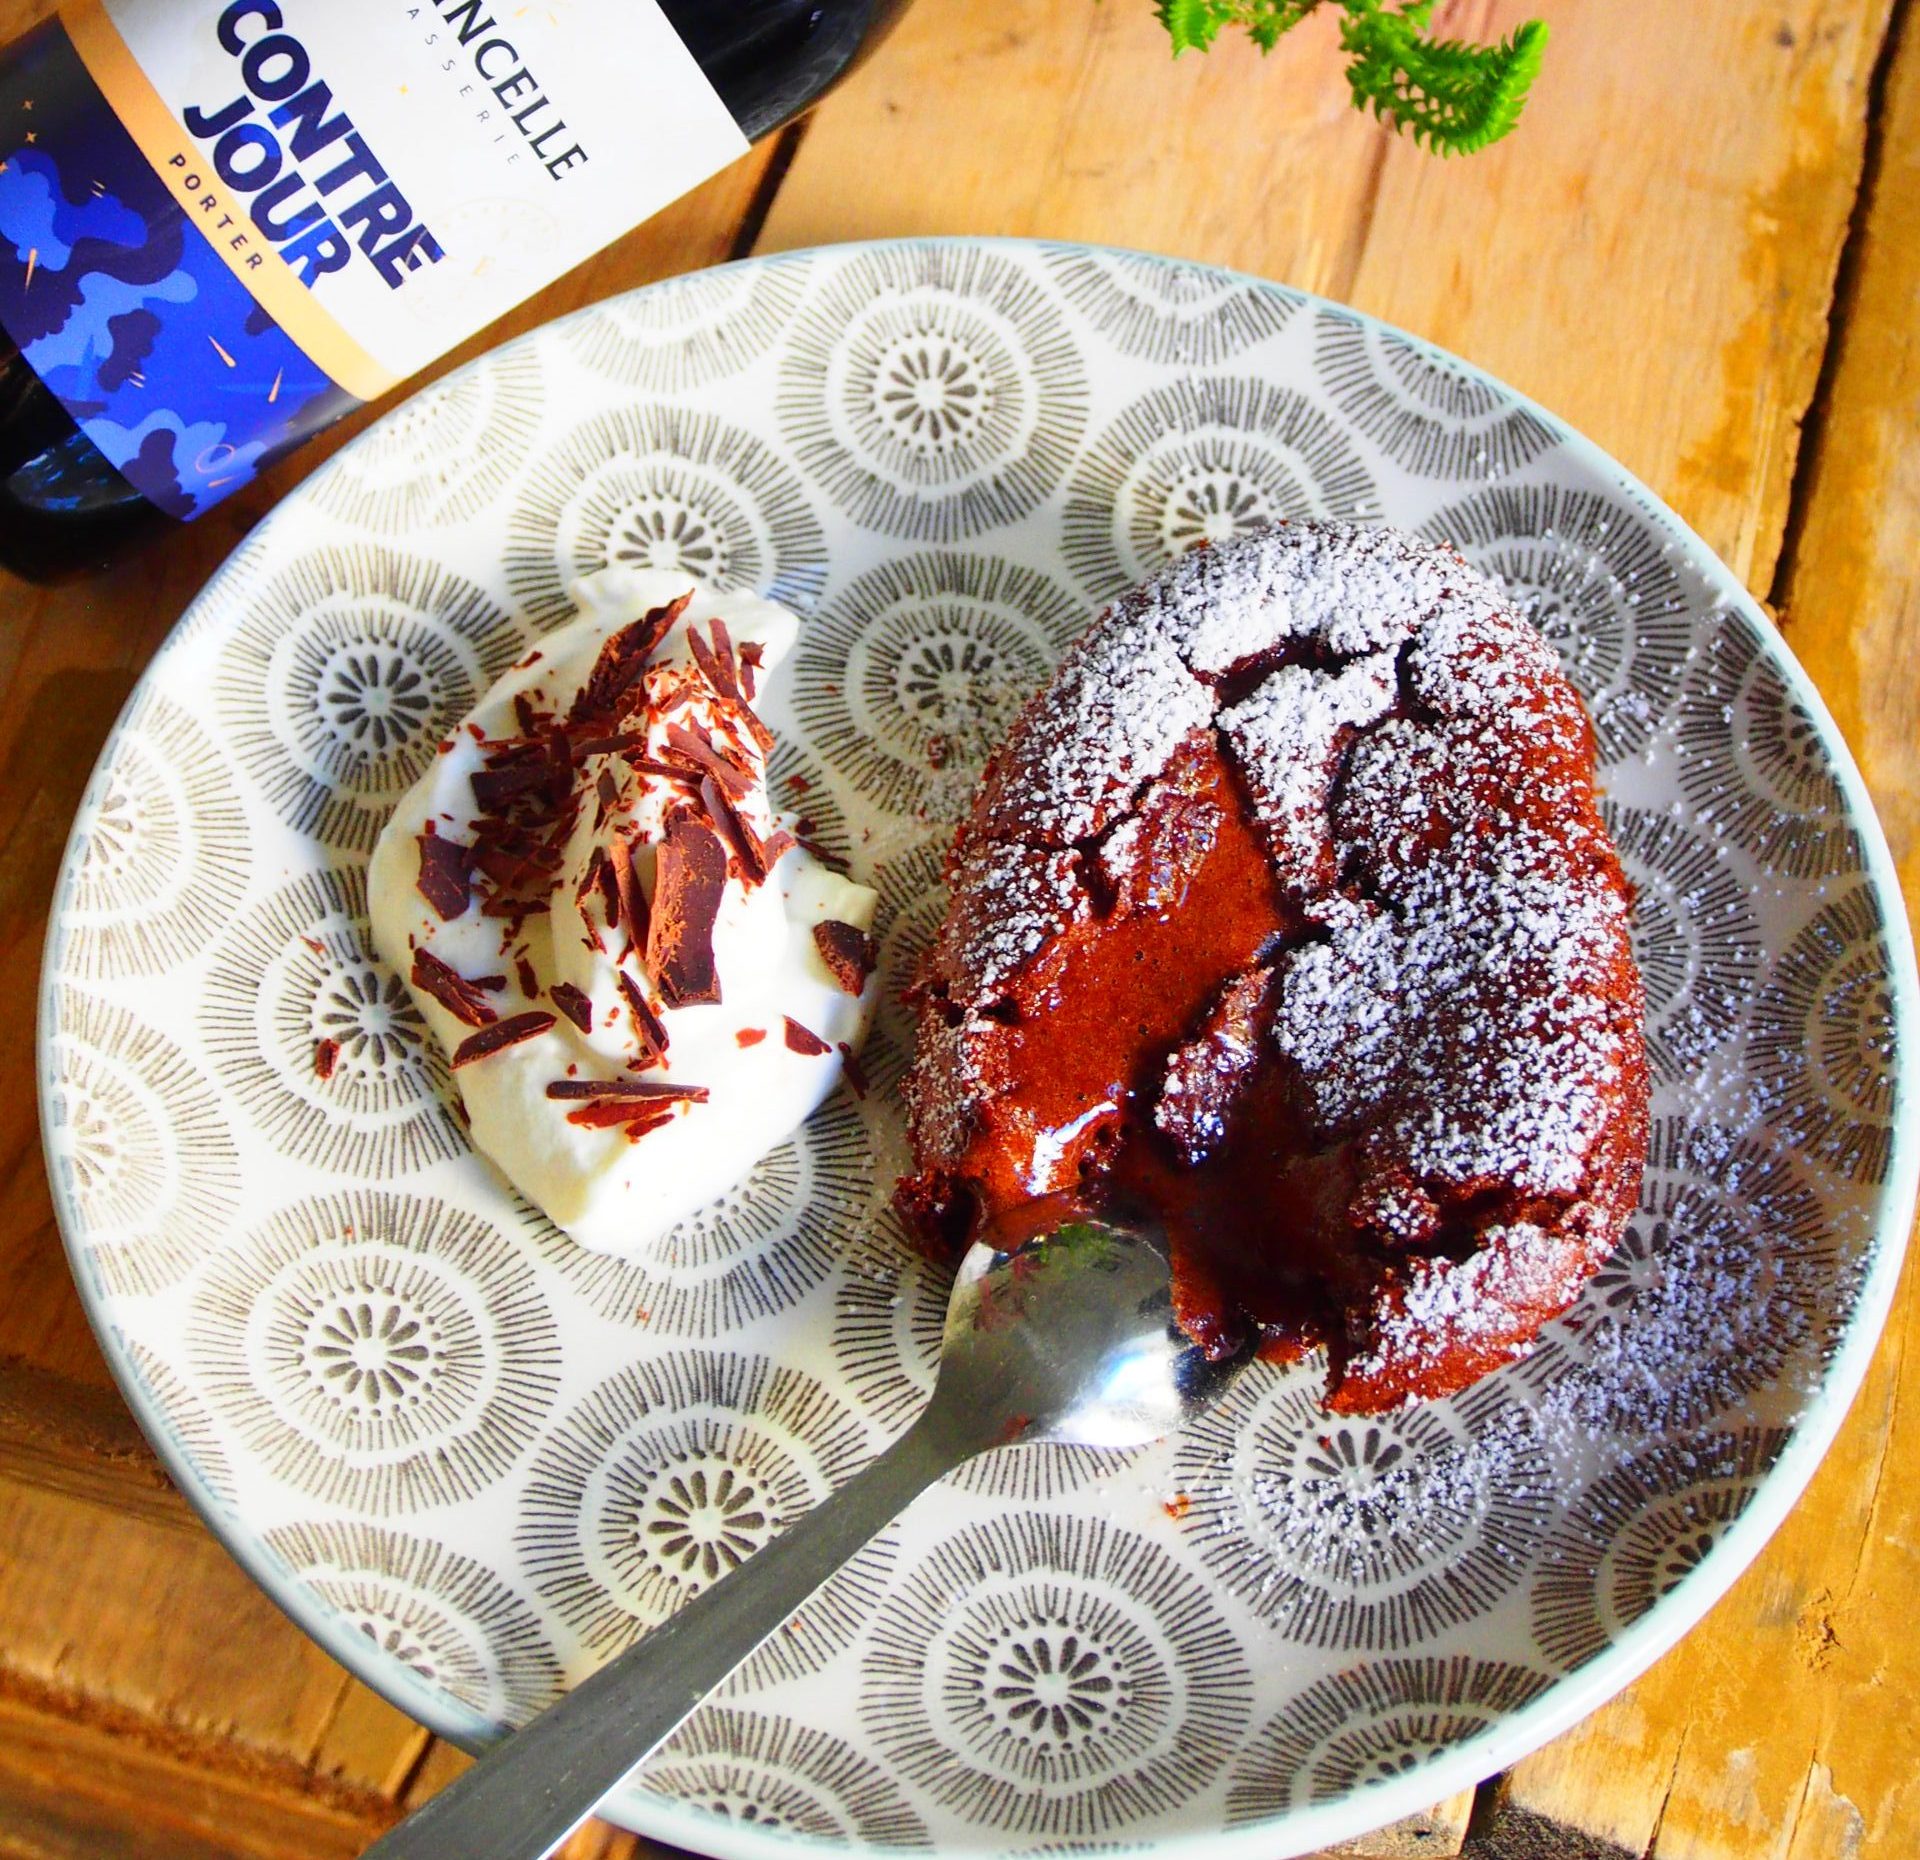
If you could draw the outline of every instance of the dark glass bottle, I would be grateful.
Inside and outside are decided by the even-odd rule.
[[[100,569],[176,526],[179,520],[148,500],[90,439],[0,322],[0,566],[27,580],[51,583]],[[659,0],[659,5],[748,140],[758,139],[806,111],[875,44],[907,0]],[[59,27],[49,22],[0,54],[0,123],[13,121],[36,89],[33,49]]]

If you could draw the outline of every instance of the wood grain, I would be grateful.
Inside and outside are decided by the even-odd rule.
[[[1775,1541],[1704,1625],[1630,1692],[1512,1773],[1505,1798],[1512,1811],[1602,1837],[1635,1856],[1780,1856],[1782,1860],[1851,1860],[1860,1855],[1906,1856],[1920,1847],[1920,1770],[1912,1705],[1920,1691],[1920,1282],[1911,1255],[1887,1334],[1841,1436]],[[1902,875],[1910,923],[1920,923],[1920,551],[1920,236],[1920,27],[1910,11],[1889,70],[1877,165],[1864,209],[1827,391],[1803,479],[1804,504],[1781,581],[1781,624],[1844,730],[1870,786]]]
[[[1173,63],[1146,6],[1006,0],[991,6],[927,5],[910,14],[887,52],[815,117],[761,235],[762,250],[923,231],[1063,237],[1193,255],[1341,298],[1464,354],[1562,414],[1665,494],[1748,583],[1764,592],[1785,523],[1799,428],[1824,353],[1831,283],[1859,174],[1868,82],[1889,0],[1694,6],[1678,36],[1670,0],[1479,0],[1442,9],[1441,29],[1490,37],[1536,11],[1551,15],[1552,51],[1520,134],[1471,160],[1438,161],[1347,111],[1332,17],[1313,19],[1265,61],[1243,41]],[[964,138],[927,134],[964,97]]]
[[[780,179],[759,249],[913,232],[1033,234],[1132,245],[1238,266],[1354,302],[1467,354],[1569,417],[1669,497],[1759,593],[1778,579],[1788,633],[1832,702],[1879,797],[1913,899],[1920,881],[1920,704],[1911,562],[1920,536],[1920,369],[1912,309],[1920,290],[1920,78],[1911,43],[1894,66],[1881,161],[1807,458],[1799,437],[1829,344],[1832,279],[1857,191],[1871,71],[1891,0],[1795,0],[1687,8],[1684,34],[1665,0],[1442,0],[1442,29],[1483,35],[1544,10],[1556,35],[1545,78],[1518,138],[1469,162],[1436,163],[1347,110],[1330,18],[1313,21],[1267,61],[1240,43],[1173,64],[1142,0],[924,0],[881,56],[811,121],[783,180],[764,148],[470,345],[470,352],[597,295],[729,256],[749,230],[762,185]],[[375,408],[139,563],[71,590],[9,590],[0,633],[0,1858],[206,1860],[348,1853],[462,1763],[349,1678],[279,1616],[174,1501],[117,1413],[51,1225],[31,1096],[31,987],[66,824],[112,718],[165,630],[247,527]],[[1687,1860],[1907,1855],[1920,1846],[1910,1707],[1920,1690],[1915,1321],[1910,1292],[1840,1443],[1776,1544],[1703,1628],[1622,1700],[1512,1773],[1467,1845],[1486,1860],[1572,1860],[1614,1851]],[[1461,1851],[1465,1798],[1367,1843],[1370,1853]],[[627,1860],[665,1850],[596,1827],[569,1860]],[[45,0],[0,0],[0,39],[49,9]]]

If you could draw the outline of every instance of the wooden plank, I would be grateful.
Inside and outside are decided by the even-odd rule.
[[[882,54],[815,112],[758,243],[761,251],[902,234],[1005,234],[1107,242],[1238,266],[1338,296],[1349,290],[1386,139],[1347,107],[1331,17],[1312,21],[1266,62],[1243,40],[1223,39],[1209,56],[1174,60],[1145,0],[1004,0],[995,4],[926,4],[909,11]]]
[[[1515,1812],[1610,1839],[1633,1855],[1820,1860],[1910,1853],[1920,1836],[1920,1782],[1911,1704],[1920,1691],[1920,1279],[1911,1260],[1887,1335],[1854,1410],[1802,1503],[1761,1559],[1695,1635],[1621,1699],[1512,1774],[1505,1799]],[[1920,343],[1912,308],[1920,298],[1920,30],[1909,11],[1887,84],[1878,161],[1865,207],[1829,384],[1803,479],[1805,510],[1781,576],[1782,625],[1846,732],[1873,793],[1902,874],[1910,922],[1920,919],[1920,593],[1912,568],[1920,545]],[[1526,1849],[1496,1844],[1489,1860],[1525,1860]]]
[[[169,1479],[117,1392],[80,1384],[15,1358],[0,1360],[0,1467],[8,1479],[110,1506],[148,1522],[198,1530],[197,1517]]]
[[[372,1799],[316,1790],[308,1778],[268,1764],[238,1771],[221,1751],[158,1736],[136,1717],[101,1714],[78,1717],[51,1698],[33,1699],[0,1689],[0,1860],[352,1860],[391,1817],[391,1811]]]
[[[994,6],[925,6],[909,14],[886,54],[816,114],[762,233],[761,249],[915,232],[1001,233],[1090,240],[1203,257],[1339,297],[1462,352],[1566,416],[1659,488],[1753,586],[1765,588],[1784,522],[1799,427],[1824,352],[1829,289],[1858,175],[1866,88],[1889,0],[1785,0],[1771,7],[1695,6],[1678,26],[1670,0],[1478,0],[1445,8],[1444,28],[1490,37],[1534,11],[1550,11],[1554,39],[1536,96],[1516,136],[1471,160],[1438,161],[1348,111],[1331,15],[1310,21],[1264,61],[1243,41],[1173,63],[1145,1],[1008,0]],[[964,107],[964,139],[926,132]]]
[[[366,1793],[391,1792],[419,1747],[414,1726],[364,1690],[285,1618],[209,1534],[152,1524],[58,1495],[0,1480],[0,1673],[8,1683],[79,1701],[86,1708],[142,1721],[169,1735],[207,1741]]]

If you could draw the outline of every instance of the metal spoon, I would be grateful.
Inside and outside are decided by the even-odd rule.
[[[1160,1439],[1212,1404],[1246,1359],[1209,1363],[1175,1323],[1167,1241],[1152,1227],[1081,1219],[1062,1224],[1007,1253],[979,1243],[963,1259],[950,1300],[936,1387],[920,1418],[901,1438],[814,1509],[519,1731],[367,1851],[366,1860],[535,1860],[558,1844],[746,1658],[922,1491],[969,1459],[988,1450],[1044,1440],[1118,1449]]]

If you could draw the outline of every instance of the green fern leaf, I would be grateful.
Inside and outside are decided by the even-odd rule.
[[[1508,133],[1514,127],[1543,59],[1548,30],[1542,21],[1528,22],[1494,47],[1425,38],[1420,31],[1426,8],[1389,13],[1369,8],[1350,12],[1342,24],[1342,42],[1349,56],[1348,80],[1357,104],[1412,135],[1425,147],[1442,154],[1473,153]]]
[[[1333,0],[1344,12],[1340,31],[1354,102],[1431,150],[1444,154],[1467,153],[1484,147],[1512,130],[1541,65],[1548,31],[1542,22],[1531,21],[1494,46],[1427,37],[1436,0]],[[1243,28],[1264,53],[1326,0],[1156,0],[1156,11],[1171,38],[1175,56],[1186,50],[1207,51],[1226,27]]]

